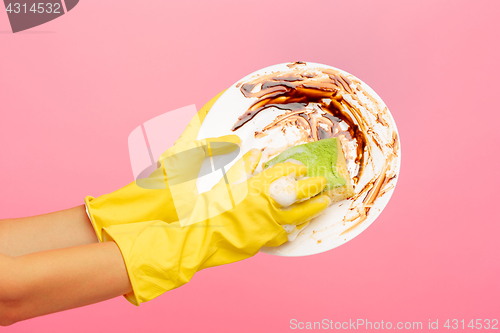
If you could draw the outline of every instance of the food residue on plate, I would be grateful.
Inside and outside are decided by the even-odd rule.
[[[286,65],[290,69],[257,75],[237,85],[244,97],[256,99],[245,113],[240,116],[232,129],[236,132],[265,110],[278,113],[273,122],[255,132],[255,138],[265,137],[270,130],[277,129],[285,135],[289,130],[297,134],[298,138],[291,146],[298,142],[305,143],[335,137],[340,140],[348,163],[348,170],[356,191],[343,222],[345,227],[341,235],[351,231],[365,221],[376,200],[394,187],[399,147],[399,139],[387,108],[379,104],[377,97],[365,89],[365,85],[356,78],[331,68],[317,67],[312,68],[302,61]],[[281,151],[270,150],[263,149],[263,156],[272,157],[288,147],[284,147]],[[375,156],[384,160],[382,165],[375,164],[373,160]]]

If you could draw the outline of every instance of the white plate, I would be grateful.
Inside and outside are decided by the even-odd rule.
[[[249,122],[235,131],[230,130],[241,115],[245,113],[257,99],[244,97],[237,84],[265,74],[305,70],[315,71],[332,70],[350,80],[350,87],[355,93],[361,104],[357,104],[356,109],[362,116],[361,122],[373,130],[364,132],[369,138],[370,153],[365,149],[364,156],[369,162],[355,187],[357,200],[350,199],[332,204],[322,215],[314,219],[298,236],[295,240],[273,248],[263,248],[261,252],[284,256],[299,256],[317,254],[334,248],[354,238],[367,228],[378,216],[387,204],[394,190],[400,169],[401,154],[396,125],[389,111],[380,97],[367,85],[349,73],[330,66],[313,63],[308,63],[289,67],[291,64],[280,64],[261,69],[236,82],[217,100],[202,124],[198,138],[216,137],[229,134],[236,134],[243,140],[238,159],[250,149],[268,147],[268,151],[283,150],[290,138],[286,136],[279,130],[268,131],[268,136],[255,138],[255,132],[260,130],[285,112],[273,107],[263,110]],[[361,217],[350,220],[359,211],[367,211],[362,202],[370,191],[361,192],[365,185],[373,183],[376,178],[385,179],[392,178],[381,190],[378,197],[372,203],[365,219]],[[208,190],[222,178],[222,173],[212,173],[198,179],[197,183],[200,193]],[[355,175],[357,166],[353,160],[353,147],[344,146],[351,176]],[[343,96],[352,103],[356,103],[347,92]],[[265,153],[261,162],[265,162],[269,157]],[[375,145],[374,138],[378,138],[379,146]],[[226,167],[226,171],[236,160],[236,159]],[[376,114],[380,115],[379,121],[376,121]],[[388,155],[394,156],[389,162]]]

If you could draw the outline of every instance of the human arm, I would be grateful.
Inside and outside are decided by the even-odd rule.
[[[4,326],[34,317],[96,303],[128,293],[132,290],[121,254],[115,242],[105,242],[84,245],[29,254],[14,258],[0,254],[0,325]]]
[[[86,213],[84,204],[73,208],[36,216],[11,219],[0,220],[0,253],[10,256],[15,257],[37,252],[95,243],[99,242]]]

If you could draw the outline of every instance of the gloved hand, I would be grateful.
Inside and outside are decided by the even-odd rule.
[[[160,156],[157,169],[147,178],[137,180],[114,192],[97,197],[87,196],[85,202],[90,219],[99,240],[102,241],[102,228],[111,225],[153,220],[161,220],[165,222],[172,222],[189,216],[192,206],[195,202],[198,195],[196,188],[196,178],[200,170],[203,159],[210,155],[224,154],[236,149],[240,141],[238,137],[234,135],[202,140],[196,140],[201,125],[211,107],[223,92],[216,96],[204,106],[200,110],[190,122],[180,137],[173,146]]]
[[[282,163],[269,168],[239,184],[222,181],[211,190],[200,195],[190,217],[183,221],[185,226],[181,226],[181,222],[167,223],[158,220],[108,226],[103,229],[103,241],[115,241],[122,253],[133,289],[131,293],[124,295],[130,302],[136,305],[150,300],[169,290],[179,287],[188,282],[196,272],[206,268],[231,263],[248,258],[256,254],[262,246],[277,246],[287,241],[287,235],[281,224],[301,224],[320,214],[328,207],[330,200],[325,194],[308,199],[322,191],[326,184],[326,179],[322,177],[313,177],[297,182],[296,193],[297,201],[303,201],[283,208],[271,198],[269,191],[271,183],[281,177],[289,175],[298,177],[306,175],[307,167],[290,163]],[[242,173],[251,174],[260,160],[260,152],[254,149],[246,154],[245,173],[241,168],[227,173],[226,179],[233,180],[241,179]]]

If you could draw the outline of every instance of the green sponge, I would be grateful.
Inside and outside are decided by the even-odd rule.
[[[287,149],[277,156],[265,163],[264,168],[267,168],[275,164],[284,162],[290,159],[298,161],[304,164],[308,168],[307,177],[313,177],[322,176],[327,179],[327,184],[324,190],[325,194],[329,195],[333,202],[339,201],[350,197],[354,195],[354,191],[351,180],[348,173],[345,159],[340,141],[336,138],[329,138],[320,140],[313,142],[291,147]]]

